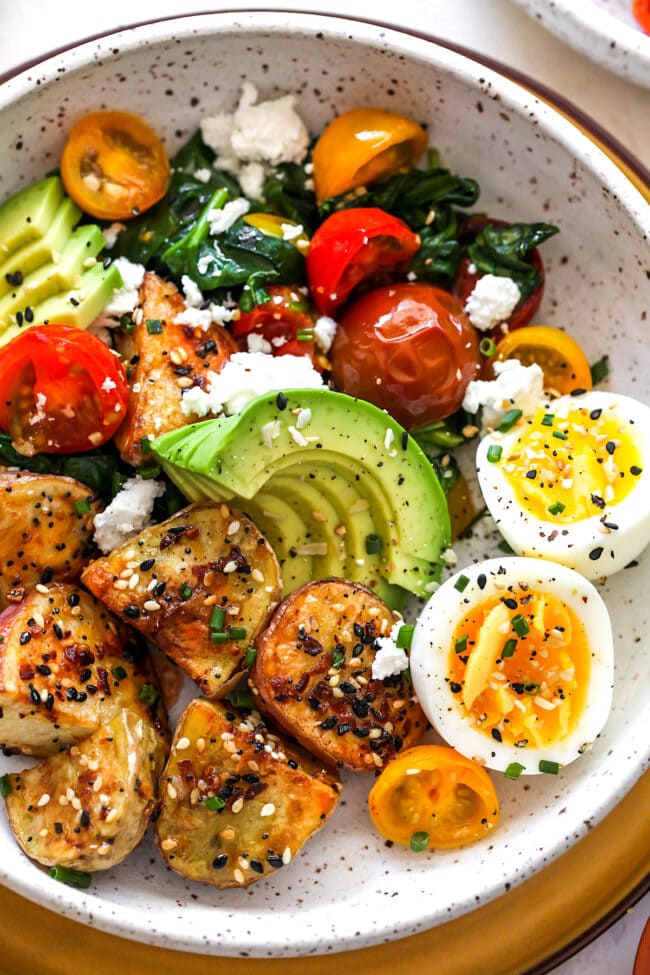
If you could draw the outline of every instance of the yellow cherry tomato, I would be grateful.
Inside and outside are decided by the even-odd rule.
[[[138,117],[129,113],[117,111],[100,111],[88,115],[77,122],[71,132],[63,152],[61,163],[61,175],[66,191],[84,212],[98,218],[111,220],[126,219],[144,211],[160,200],[166,191],[170,174],[170,166],[163,144],[149,127]]]
[[[592,381],[589,363],[577,342],[571,336],[553,326],[525,326],[510,332],[498,344],[496,350],[496,358],[500,360],[515,358],[527,366],[537,362],[544,374],[544,385],[546,389],[564,395],[576,389],[592,389]]]
[[[404,751],[384,769],[371,790],[368,801],[371,818],[380,834],[386,838],[414,849],[460,847],[478,840],[498,824],[499,814],[498,798],[491,780],[484,768],[449,747],[433,745],[420,745]]]
[[[391,174],[401,169],[411,168],[425,149],[428,141],[426,132],[412,120],[386,110],[358,107],[335,118],[325,129],[315,145],[313,153],[313,175],[317,199],[319,203],[332,196],[338,195]]]
[[[274,214],[262,212],[254,212],[244,216],[244,222],[262,231],[265,235],[282,239],[292,244],[300,253],[305,254],[309,247],[309,238],[302,226],[287,218]]]

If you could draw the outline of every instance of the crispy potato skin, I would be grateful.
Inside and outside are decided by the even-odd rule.
[[[47,866],[56,865],[86,871],[106,870],[121,862],[141,840],[158,804],[159,775],[166,757],[166,749],[150,721],[144,716],[123,708],[108,722],[83,741],[29,769],[9,776],[11,791],[6,800],[9,823],[20,846],[28,856]]]
[[[264,627],[279,599],[280,589],[279,567],[273,551],[249,519],[238,511],[213,503],[199,503],[186,508],[161,524],[147,528],[120,548],[90,564],[83,574],[83,583],[116,614],[139,630],[189,674],[207,696],[223,696],[240,676],[243,658],[248,647]],[[245,627],[246,635],[243,639],[219,643],[211,640],[211,614],[216,606],[226,611],[224,627]],[[132,577],[126,585],[121,577],[131,564],[137,566],[138,582],[132,589]]]
[[[200,328],[174,324],[175,317],[185,310],[185,302],[175,286],[149,271],[144,277],[139,296],[142,318],[130,334],[116,334],[117,346],[129,376],[130,396],[126,417],[115,436],[115,442],[124,460],[135,466],[142,464],[141,440],[143,436],[154,437],[186,425],[189,419],[181,412],[182,389],[178,380],[192,380],[185,385],[204,385],[207,370],[218,372],[233,352],[239,351],[236,342],[224,327],[215,323],[206,331]],[[147,320],[161,322],[161,334],[149,334]]]
[[[0,474],[0,608],[20,601],[27,588],[43,581],[69,581],[78,578],[84,563],[92,549],[93,517],[102,508],[99,501],[86,486],[69,477],[2,470]],[[86,500],[90,503],[89,512],[77,513],[74,503]]]
[[[361,771],[373,771],[389,762],[401,748],[414,744],[427,728],[426,718],[403,675],[379,680],[373,679],[371,671],[376,649],[375,638],[388,633],[397,617],[377,596],[364,586],[334,578],[306,584],[285,598],[257,643],[257,654],[251,677],[251,685],[257,706],[314,754],[338,766]],[[341,666],[334,669],[335,653],[345,656]]]
[[[157,682],[147,655],[139,645],[139,639],[92,596],[74,584],[52,584],[44,593],[33,589],[20,604],[8,607],[0,617],[0,747],[13,749],[27,755],[44,756],[53,754],[93,733],[125,706],[151,721],[164,745],[169,741],[166,720],[161,701],[151,708],[138,696],[145,682],[157,689]],[[116,678],[114,670],[119,667],[127,674]]]
[[[168,865],[183,876],[222,888],[245,887],[284,866],[330,815],[338,802],[341,787],[336,773],[323,767],[316,759],[268,732],[255,711],[245,718],[222,704],[199,698],[190,702],[176,729],[170,758],[161,781],[161,812],[155,827],[155,840]],[[211,796],[221,797],[225,804],[221,811],[210,810],[204,803]]]

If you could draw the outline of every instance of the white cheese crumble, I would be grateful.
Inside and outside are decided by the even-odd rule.
[[[211,176],[211,171],[207,168],[203,167],[198,169],[194,173],[194,178],[200,182],[205,183],[209,183]]]
[[[279,420],[274,420],[268,422],[261,427],[260,431],[263,445],[269,448],[273,446],[273,441],[279,437],[281,429]]]
[[[126,229],[126,225],[120,222],[115,222],[107,227],[102,229],[106,249],[112,249],[115,245],[117,238],[122,231]]]
[[[396,639],[404,622],[398,621],[393,626],[388,636],[378,637],[375,642],[379,644],[379,649],[376,653],[372,665],[372,678],[379,680],[398,675],[407,669],[409,662],[405,650],[396,646]]]
[[[228,202],[220,209],[212,209],[207,214],[210,225],[210,234],[214,236],[226,232],[238,219],[249,211],[250,207],[249,201],[243,197],[239,197],[236,199]]]
[[[298,238],[304,233],[304,229],[301,224],[281,223],[281,228],[283,240],[289,242]]]
[[[303,389],[320,388],[323,384],[322,376],[313,366],[311,359],[306,356],[283,356],[275,357],[262,353],[234,353],[218,374],[211,371],[207,373],[207,389],[192,387],[184,391],[181,404],[181,410],[185,416],[195,415],[201,418],[209,414],[224,412],[229,415],[240,412],[248,402],[269,392],[291,389]]]
[[[174,320],[175,324],[182,325],[187,325],[193,328],[200,328],[205,331],[209,329],[213,321],[213,318],[210,307],[203,309],[190,306],[177,314]]]
[[[97,514],[94,519],[95,542],[103,553],[108,553],[119,547],[132,535],[140,531],[149,524],[155,499],[164,494],[165,486],[155,480],[145,480],[137,476],[127,480],[121,490],[103,512]]]
[[[186,303],[190,307],[200,308],[204,301],[203,295],[200,289],[192,279],[187,275],[183,275],[181,279],[181,284]]]
[[[495,362],[493,367],[497,378],[491,381],[475,380],[468,384],[462,406],[468,412],[474,414],[482,407],[482,424],[484,428],[495,428],[508,409],[515,407],[522,410],[525,416],[532,415],[544,399],[543,380],[543,373],[539,365],[534,363],[526,368],[518,359],[510,359],[503,362]]]
[[[108,392],[116,388],[116,384],[111,378],[107,376],[104,380],[101,386],[101,390]],[[37,399],[37,406],[38,404],[38,397]]]
[[[246,197],[250,199],[262,199],[266,172],[264,165],[259,162],[250,162],[241,165],[236,174],[243,192]]]
[[[115,290],[110,302],[103,312],[104,316],[118,316],[133,313],[139,301],[139,289],[142,283],[146,270],[143,265],[131,262],[127,258],[119,257],[112,264],[119,272],[123,283],[121,287]]]
[[[332,318],[328,316],[321,316],[316,321],[314,327],[314,335],[317,346],[325,353],[329,352],[335,336],[339,324]]]
[[[465,303],[465,310],[475,328],[482,331],[488,330],[507,320],[521,298],[521,292],[516,282],[507,277],[486,274],[480,277]]]
[[[271,354],[272,350],[271,343],[264,338],[264,336],[256,332],[252,332],[247,337],[247,348],[249,353],[256,353]]]

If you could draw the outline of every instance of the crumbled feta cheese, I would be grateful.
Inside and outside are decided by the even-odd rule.
[[[307,408],[303,408],[298,411],[296,422],[296,427],[299,431],[308,425],[312,418],[312,413],[311,409]]]
[[[191,387],[183,393],[181,408],[185,416],[195,415],[201,418],[211,413],[218,414],[222,411],[229,415],[240,412],[249,401],[269,392],[290,389],[320,388],[323,383],[322,375],[314,368],[309,356],[283,356],[275,357],[262,353],[234,353],[219,373],[207,372],[208,388]]]
[[[330,349],[339,324],[332,318],[328,316],[321,316],[316,321],[314,327],[314,335],[316,343],[323,353],[327,353]]]
[[[95,542],[103,553],[108,553],[122,545],[131,535],[140,531],[149,524],[155,499],[164,494],[165,485],[155,480],[146,480],[137,476],[127,480],[121,490],[103,512],[97,514],[94,519]]]
[[[203,183],[209,183],[211,176],[211,171],[207,168],[204,167],[196,170],[193,175],[196,180]]]
[[[242,196],[232,201],[227,202],[221,209],[213,209],[208,212],[208,219],[210,223],[210,234],[214,236],[226,232],[238,219],[249,211],[250,207],[249,201]]]
[[[372,665],[372,679],[383,680],[388,677],[395,676],[407,669],[409,662],[405,650],[396,646],[396,640],[403,623],[399,620],[393,626],[388,636],[381,636],[376,638],[376,643],[379,644],[379,649],[376,653]]]
[[[495,362],[493,367],[497,378],[491,381],[475,380],[468,384],[462,406],[468,412],[474,414],[482,407],[482,423],[484,428],[495,428],[507,410],[513,407],[520,408],[525,416],[532,415],[544,399],[543,382],[543,371],[535,362],[526,368],[518,359],[510,359],[503,362]]]
[[[245,196],[250,199],[262,199],[264,184],[266,176],[266,170],[262,163],[253,161],[242,165],[237,174],[240,185]]]
[[[112,249],[115,245],[118,235],[126,228],[125,224],[119,222],[115,222],[110,225],[102,229],[106,249]]]
[[[107,376],[104,380],[101,386],[101,390],[108,392],[116,388],[116,384],[111,378]],[[38,406],[38,399],[37,404]]]
[[[266,340],[260,333],[252,332],[247,337],[247,347],[249,353],[257,353],[270,354],[272,351],[271,343]]]
[[[187,275],[183,275],[181,279],[181,283],[186,303],[189,307],[200,308],[204,301],[203,295],[200,289],[192,279]]]
[[[174,320],[175,324],[182,325],[187,325],[193,328],[200,328],[205,331],[209,329],[213,322],[212,312],[210,307],[203,309],[190,306],[177,314]]]
[[[104,316],[118,316],[131,313],[135,310],[139,299],[139,290],[145,274],[145,269],[143,265],[131,262],[127,258],[119,257],[112,264],[119,272],[123,282],[122,287],[115,290],[109,304],[104,310]]]
[[[212,116],[201,119],[200,126],[203,142],[219,156],[225,156],[232,155],[231,140],[234,128],[234,117],[232,113],[222,112]],[[218,162],[219,168],[223,168],[221,158]]]
[[[274,440],[280,436],[281,429],[279,420],[274,420],[268,422],[262,426],[260,431],[263,445],[271,449]]]
[[[289,242],[298,238],[304,233],[304,229],[301,224],[281,223],[281,229],[283,240],[288,241]]]
[[[213,303],[210,306],[210,310],[213,322],[220,324],[224,324],[231,321],[233,319],[236,306],[234,302],[230,308],[227,304],[218,305]]]
[[[212,263],[212,258],[208,255],[204,255],[198,258],[197,265],[197,269],[200,275],[204,275],[207,273]]]
[[[465,302],[465,309],[472,324],[476,328],[482,331],[488,330],[507,320],[521,298],[521,292],[517,284],[511,278],[488,274],[481,276]]]
[[[283,336],[276,336],[271,339],[271,343],[273,347],[277,348],[281,347],[287,343],[287,338]]]

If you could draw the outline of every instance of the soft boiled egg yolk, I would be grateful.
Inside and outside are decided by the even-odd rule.
[[[589,678],[590,654],[583,626],[573,611],[563,600],[552,594],[518,589],[504,597],[494,596],[472,607],[456,627],[449,659],[449,687],[456,696],[457,706],[462,709],[473,724],[497,741],[503,741],[519,748],[547,746],[564,738],[572,731],[583,706]]]

